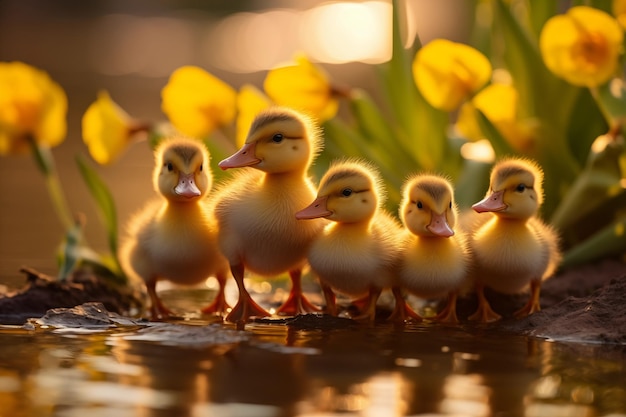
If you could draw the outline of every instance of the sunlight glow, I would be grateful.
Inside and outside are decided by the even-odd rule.
[[[222,20],[208,36],[204,49],[212,64],[219,68],[235,72],[250,72],[268,69],[283,61],[289,60],[297,47],[297,29],[300,19],[300,13],[295,11],[279,9],[281,10],[270,10],[260,13],[243,12],[234,14]]]
[[[400,375],[395,373],[381,373],[371,377],[365,384],[364,389],[367,394],[367,405],[363,410],[362,415],[367,417],[390,416],[400,416],[404,415],[407,408],[406,404],[402,397],[404,382]]]
[[[491,390],[484,385],[483,376],[476,374],[470,374],[466,375],[460,374],[452,374],[446,378],[443,389],[444,397],[440,405],[440,411],[445,414],[455,414],[478,417],[489,416],[491,412],[489,403],[489,399],[491,395]]]
[[[325,3],[305,11],[282,9],[275,9],[258,12],[244,12],[236,13],[220,21],[205,39],[204,53],[211,64],[225,70],[242,73],[268,70],[283,62],[289,61],[295,53],[302,52],[319,62],[340,63],[355,61],[370,63],[381,63],[391,58],[391,4],[380,0],[360,3],[344,2]]]
[[[485,139],[474,142],[469,142],[462,145],[461,150],[461,154],[464,159],[477,161],[478,162],[492,163],[495,159],[495,153],[489,141]]]
[[[380,63],[389,59],[391,52],[391,4],[378,1],[370,1],[361,3],[338,2],[322,4],[304,13],[300,37],[304,44],[304,49],[312,58],[323,62],[336,63],[343,63],[353,61],[359,61],[369,63]]]

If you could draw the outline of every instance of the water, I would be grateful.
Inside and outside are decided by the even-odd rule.
[[[103,330],[4,327],[0,329],[0,417],[43,416],[193,416],[436,416],[591,416],[626,415],[626,347],[561,343],[495,332],[487,328],[428,325],[357,325],[327,330],[295,328],[284,324],[250,324],[241,332],[224,325],[194,320],[149,327],[128,327]]]

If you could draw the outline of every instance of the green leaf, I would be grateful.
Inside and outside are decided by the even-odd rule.
[[[76,160],[83,179],[96,203],[100,219],[104,225],[107,233],[109,248],[111,252],[116,260],[116,269],[121,273],[121,269],[117,261],[118,239],[118,231],[117,214],[114,200],[107,186],[94,169],[89,166],[82,157],[78,156]]]
[[[384,118],[377,106],[365,91],[358,89],[354,89],[351,94],[349,102],[360,136],[366,141],[360,145],[372,148],[369,153],[376,156],[375,162],[379,164],[401,176],[414,169],[415,165],[415,160],[411,158],[409,151],[403,147],[403,143],[398,139],[398,135],[390,125],[389,121]]]
[[[570,85],[554,76],[546,67],[540,54],[536,40],[531,39],[528,32],[512,14],[508,6],[501,0],[495,0],[495,13],[497,26],[499,30],[496,34],[502,36],[505,46],[503,53],[507,68],[511,74],[520,97],[520,115],[522,119],[539,117],[542,121],[555,125],[559,129],[564,129],[572,107],[576,98],[577,88]],[[565,143],[559,144],[565,151]]]
[[[624,145],[620,141],[614,140],[606,143],[605,147],[599,151],[591,153],[584,169],[574,182],[564,197],[560,202],[551,218],[551,224],[561,231],[570,227],[581,218],[604,204],[608,200],[622,190],[620,183],[622,176],[620,165],[620,157],[624,151]]]
[[[559,0],[542,0],[538,1],[528,2],[529,15],[530,25],[535,39],[538,39],[542,29],[548,19],[556,14],[559,10]]]
[[[609,256],[618,255],[623,255],[626,251],[626,218],[621,218],[608,225],[586,240],[565,253],[560,267],[567,268],[601,259]]]
[[[419,92],[413,79],[412,66],[413,59],[420,46],[419,40],[415,40],[412,48],[405,48],[402,33],[402,27],[406,26],[407,20],[405,6],[405,2],[400,0],[393,0],[393,30],[392,57],[390,61],[379,66],[384,89],[393,116],[398,125],[397,139],[415,162],[415,169],[441,170],[442,165],[446,162],[444,157],[448,153],[446,131],[449,121],[449,114],[435,109],[426,102]]]
[[[618,78],[597,88],[597,94],[595,94],[596,99],[602,111],[604,112],[606,121],[613,126],[619,124],[626,125],[626,87]]]
[[[469,159],[464,159],[461,173],[455,184],[455,199],[461,210],[466,209],[483,198],[489,186],[489,178],[492,164]]]
[[[58,259],[59,263],[58,280],[63,281],[67,280],[81,260],[79,252],[79,249],[82,244],[82,231],[83,225],[81,221],[76,221],[74,226],[68,229],[62,242],[60,247]]]
[[[478,124],[482,132],[490,142],[496,155],[496,159],[503,158],[501,157],[515,155],[516,153],[499,131],[484,114],[480,109],[475,109]]]
[[[569,146],[574,157],[580,166],[584,166],[589,155],[591,145],[596,138],[608,130],[608,126],[594,99],[589,90],[580,88],[578,97],[570,115],[567,127],[567,135]]]

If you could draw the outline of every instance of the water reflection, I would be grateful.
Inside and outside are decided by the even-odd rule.
[[[254,324],[247,326],[240,339],[228,339],[231,329],[214,325],[206,327],[183,323],[166,325],[176,342],[141,337],[143,331],[134,329],[75,334],[47,329],[28,330],[13,328],[0,328],[0,416],[181,416],[323,416],[337,415],[370,416],[497,416],[601,416],[626,412],[626,391],[625,346],[612,347],[564,344],[500,334],[474,328],[431,326],[353,326],[336,330],[297,329],[281,324]],[[186,330],[196,338],[183,336]],[[199,344],[198,333],[206,337]]]

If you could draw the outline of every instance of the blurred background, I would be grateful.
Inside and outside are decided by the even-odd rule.
[[[303,52],[327,71],[336,83],[362,87],[379,100],[380,95],[376,88],[376,64],[389,60],[391,52],[391,1],[238,0],[100,0],[96,1],[0,0],[0,61],[21,61],[44,70],[65,89],[68,99],[68,136],[63,144],[52,149],[72,212],[84,213],[87,219],[86,239],[95,250],[107,251],[106,236],[97,216],[94,203],[81,179],[75,163],[76,154],[88,155],[81,137],[81,117],[100,89],[106,89],[113,99],[133,117],[150,121],[164,121],[160,93],[172,71],[183,65],[198,65],[236,88],[248,82],[261,89],[267,70],[291,59],[296,52]],[[23,264],[52,275],[56,274],[55,252],[62,238],[62,227],[55,214],[41,175],[29,155],[0,157],[0,284],[15,288],[24,282],[19,269]],[[120,229],[124,226],[130,214],[154,195],[151,182],[152,154],[146,143],[136,143],[113,165],[96,168],[113,193],[117,206]],[[461,0],[407,0],[409,21],[406,28],[408,43],[418,35],[423,44],[436,36],[459,41],[468,38],[473,20],[474,1]]]

